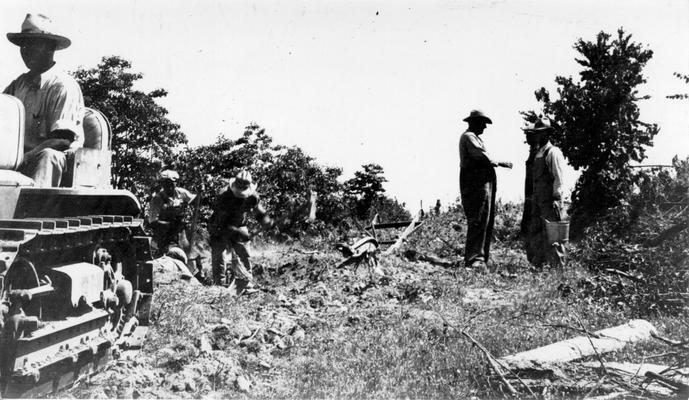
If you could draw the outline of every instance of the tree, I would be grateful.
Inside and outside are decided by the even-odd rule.
[[[354,203],[355,211],[356,216],[361,219],[367,219],[369,215],[369,211],[376,200],[381,197],[384,192],[383,183],[387,181],[383,174],[383,168],[377,164],[372,163],[370,164],[362,165],[363,171],[355,171],[355,177],[345,182],[345,192]]]
[[[159,169],[164,162],[168,160],[175,149],[187,142],[185,134],[181,131],[179,126],[167,118],[168,110],[156,103],[156,99],[164,97],[168,94],[163,88],[146,93],[134,88],[135,83],[144,77],[139,73],[131,72],[131,62],[116,56],[105,57],[95,68],[89,69],[79,68],[73,74],[82,89],[86,106],[100,110],[110,121],[113,131],[111,147],[114,154],[112,160],[113,184],[116,188],[127,189],[140,196],[147,196],[154,185]]]
[[[211,213],[216,196],[226,188],[230,179],[243,169],[248,170],[257,184],[260,196],[267,209],[276,217],[277,227],[280,232],[290,235],[297,235],[307,227],[310,191],[318,193],[318,208],[317,219],[328,225],[337,225],[343,216],[344,208],[342,204],[342,186],[337,180],[341,174],[341,169],[321,166],[299,148],[274,145],[270,136],[258,125],[253,123],[246,127],[242,136],[235,140],[220,135],[214,144],[185,149],[176,156],[173,161],[181,175],[180,184],[193,190],[202,180],[206,189],[201,204],[201,221],[207,220]]]
[[[593,42],[578,39],[573,48],[583,57],[574,59],[584,68],[580,73],[580,81],[576,82],[570,77],[556,76],[558,99],[552,101],[547,90],[542,88],[535,92],[536,99],[542,104],[544,114],[554,119],[559,125],[551,140],[562,149],[563,153],[573,167],[582,172],[572,195],[572,233],[575,237],[592,221],[610,208],[625,202],[629,198],[634,181],[634,175],[629,167],[631,161],[640,162],[646,158],[645,148],[652,145],[653,138],[659,131],[657,125],[640,122],[637,102],[650,96],[640,96],[637,87],[647,81],[641,72],[654,53],[631,41],[631,37],[619,29],[615,38],[601,31]],[[524,113],[527,119],[532,119],[534,112]]]
[[[272,138],[266,134],[264,129],[255,123],[251,123],[245,129],[241,136],[235,140],[219,135],[213,144],[185,148],[170,158],[169,163],[175,167],[181,175],[179,185],[193,191],[198,191],[203,185],[204,191],[201,203],[201,221],[207,221],[210,216],[216,196],[226,188],[231,178],[235,176],[239,171],[245,169],[255,175],[257,171],[273,161],[273,151],[281,147],[272,146]]]
[[[289,147],[276,154],[272,163],[266,165],[257,174],[261,182],[261,193],[266,199],[267,205],[275,215],[280,229],[286,233],[296,233],[307,228],[311,192],[315,192],[318,198],[317,219],[329,225],[337,226],[343,216],[344,208],[341,201],[342,188],[337,179],[341,174],[341,168],[323,167],[316,163],[314,159],[306,154],[299,147]]]
[[[689,99],[689,94],[687,93],[682,93],[680,94],[669,95],[665,97],[669,99],[680,100],[685,100]],[[679,79],[683,80],[686,84],[689,84],[689,75],[681,74],[676,72],[672,74]]]

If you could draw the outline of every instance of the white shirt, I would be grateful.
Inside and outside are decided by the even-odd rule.
[[[47,139],[50,132],[57,130],[68,130],[74,134],[74,139],[69,147],[76,148],[82,147],[84,141],[83,124],[85,109],[83,97],[81,90],[75,79],[65,73],[53,71],[54,67],[38,76],[32,76],[27,73],[22,74],[5,89],[4,93],[17,97],[23,103],[25,111],[25,151],[31,150]]]
[[[150,224],[151,223],[159,220],[160,213],[164,207],[179,207],[185,204],[191,203],[196,197],[196,195],[183,188],[177,187],[176,186],[174,196],[170,197],[164,195],[162,190],[153,195],[149,207],[148,219]]]

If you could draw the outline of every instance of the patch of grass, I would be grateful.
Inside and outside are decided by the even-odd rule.
[[[384,257],[379,263],[386,276],[372,279],[366,266],[335,269],[343,258],[331,249],[332,243],[310,241],[308,249],[295,242],[284,244],[261,243],[252,251],[257,281],[264,290],[249,296],[231,297],[223,288],[190,286],[181,282],[156,288],[152,324],[141,368],[156,371],[165,377],[201,372],[194,395],[206,397],[301,398],[502,398],[502,388],[487,376],[486,357],[461,334],[464,329],[498,358],[580,335],[575,329],[563,328],[562,324],[593,331],[617,325],[643,315],[627,303],[612,303],[603,297],[581,296],[577,284],[596,275],[575,258],[566,268],[536,271],[529,266],[514,237],[509,235],[519,214],[514,206],[500,224],[503,230],[493,249],[493,273],[481,274],[469,269],[443,267],[423,262],[410,262],[398,256]],[[452,224],[462,223],[457,210],[430,218],[405,246],[452,260],[461,260],[462,228],[456,230]],[[684,353],[654,340],[630,346],[603,357],[608,361],[652,362],[671,364],[686,360]],[[689,337],[686,314],[657,312],[649,317],[662,335],[677,339]],[[213,335],[213,327],[221,322],[233,332],[213,354],[201,354],[196,341],[203,335]],[[192,394],[172,392],[162,380],[165,391],[152,390],[149,397],[188,397]],[[240,375],[252,383],[249,394],[239,393],[234,381]],[[553,393],[555,398],[568,396],[564,393]]]

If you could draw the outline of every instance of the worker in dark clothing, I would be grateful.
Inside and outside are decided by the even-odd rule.
[[[479,110],[473,110],[463,121],[468,122],[468,129],[461,135],[459,143],[460,165],[460,189],[462,203],[468,224],[464,258],[466,266],[482,271],[486,271],[489,258],[490,243],[494,224],[496,183],[495,167],[512,168],[512,162],[499,162],[491,159],[480,136],[484,131],[487,125],[492,123],[491,119]]]
[[[538,150],[538,146],[534,139],[533,131],[534,127],[534,123],[528,123],[526,127],[522,128],[526,137],[526,142],[529,146],[529,155],[525,163],[525,173],[524,205],[520,228],[520,238],[523,240],[528,259],[532,258],[534,251],[530,245],[531,243],[528,239],[531,213],[533,190],[533,163]]]
[[[251,290],[253,285],[253,278],[248,245],[251,237],[246,224],[245,216],[247,212],[255,211],[257,219],[264,228],[269,228],[273,225],[273,221],[262,206],[250,173],[244,170],[230,181],[229,187],[219,195],[216,201],[209,225],[211,236],[212,268],[214,283],[218,285],[227,285],[239,295],[246,290]],[[228,282],[225,269],[227,252],[232,253],[232,279]]]

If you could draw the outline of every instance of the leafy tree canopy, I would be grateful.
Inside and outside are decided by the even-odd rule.
[[[376,200],[381,197],[384,192],[383,183],[387,182],[384,176],[383,168],[380,165],[373,163],[362,165],[362,170],[355,172],[355,176],[345,182],[345,191],[347,195],[354,204],[357,216],[361,219],[367,219],[369,211]]]
[[[653,138],[659,131],[657,125],[639,121],[638,101],[650,98],[640,95],[637,87],[646,82],[641,70],[652,57],[653,52],[632,41],[630,36],[619,28],[616,37],[601,31],[594,41],[578,40],[573,47],[580,55],[575,61],[583,67],[578,82],[569,77],[556,76],[558,98],[552,100],[549,92],[543,87],[535,92],[536,99],[542,104],[543,114],[553,119],[559,125],[551,140],[562,149],[563,153],[573,167],[583,170],[572,196],[572,230],[574,235],[604,211],[627,200],[634,181],[634,176],[629,166],[631,161],[640,162],[646,158],[645,149],[653,144]],[[527,120],[532,120],[536,112],[523,113]]]
[[[253,123],[246,127],[242,136],[233,140],[220,135],[213,145],[188,148],[174,156],[169,162],[176,167],[181,176],[180,184],[192,190],[200,187],[199,181],[204,183],[206,195],[202,201],[202,213],[205,221],[210,215],[216,196],[227,188],[230,179],[242,169],[248,170],[256,183],[262,200],[270,212],[276,217],[280,232],[293,234],[305,229],[309,210],[310,191],[317,193],[317,219],[328,224],[336,224],[343,216],[344,208],[342,204],[342,186],[337,180],[341,174],[341,169],[332,167],[323,167],[297,147],[287,147],[273,144],[272,139],[259,125]]]
[[[665,96],[669,99],[682,100],[688,100],[689,98],[689,94],[687,93],[682,93],[680,94],[676,94]],[[682,74],[675,72],[673,75],[679,79],[684,81],[687,84],[689,84],[689,75]]]
[[[143,74],[131,72],[131,62],[117,56],[104,57],[95,68],[87,69],[81,67],[72,73],[82,89],[86,106],[103,112],[112,125],[113,133],[111,146],[113,153],[112,169],[113,173],[113,185],[118,188],[127,189],[140,196],[148,195],[153,185],[162,162],[174,150],[188,141],[178,125],[167,118],[168,110],[156,103],[156,99],[164,97],[168,94],[164,89],[157,89],[147,93],[134,88],[136,82],[143,78]]]

